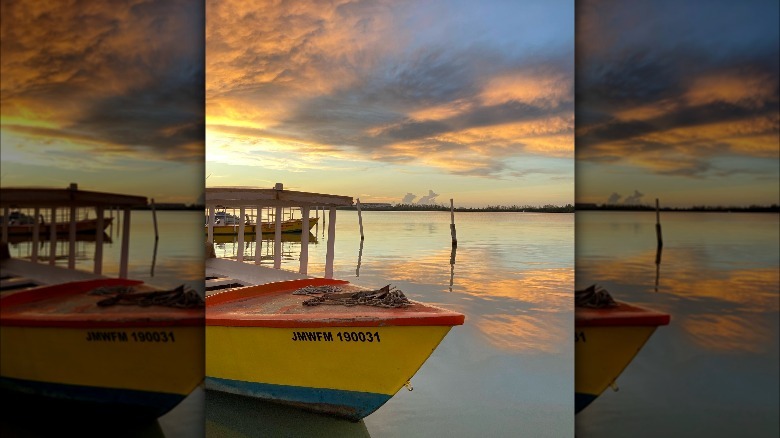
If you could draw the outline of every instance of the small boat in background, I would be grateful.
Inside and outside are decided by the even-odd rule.
[[[281,222],[281,233],[300,233],[303,229],[303,218],[285,220]],[[213,231],[214,235],[234,235],[239,233],[239,224],[225,225],[219,223],[213,226]],[[270,234],[275,233],[275,223],[261,223],[261,234]],[[256,234],[256,224],[249,223],[244,225],[244,233],[250,235]],[[308,230],[311,230],[318,223],[318,218],[309,218]],[[208,231],[207,226],[204,230]]]
[[[402,299],[388,287],[377,291],[367,291],[345,281],[319,278],[306,278],[231,289],[206,297],[206,388],[294,405],[308,410],[335,415],[356,421],[372,413],[405,386],[428,358],[453,326],[464,324],[464,315],[421,303],[407,300],[396,308],[388,303],[380,307],[368,305],[312,305],[312,299],[333,299],[332,293],[313,298],[311,292],[319,288],[334,288],[339,298],[374,295],[386,300]]]
[[[604,289],[594,285],[585,290],[576,292],[580,297],[587,294],[590,305],[578,298],[575,310],[575,413],[579,412],[590,404],[610,386],[614,383],[619,376],[634,358],[659,326],[669,325],[671,315],[633,305],[614,301]]]
[[[26,223],[20,224],[10,221],[8,227],[8,232],[9,236],[32,236],[35,225],[34,223]],[[75,221],[75,232],[81,234],[90,233],[94,234],[98,229],[98,219],[84,219]],[[70,231],[70,222],[58,222],[54,224],[55,232],[58,235],[68,234]],[[45,238],[51,234],[51,230],[52,224],[49,223],[39,222],[38,226],[41,238]],[[102,229],[99,231],[104,231],[112,222],[113,218],[107,217],[102,220]]]

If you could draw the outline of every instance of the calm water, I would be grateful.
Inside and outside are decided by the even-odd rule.
[[[576,262],[577,288],[594,283],[602,284],[617,299],[650,307],[672,314],[670,326],[659,328],[618,380],[619,392],[609,390],[576,417],[577,437],[635,437],[682,436],[731,437],[735,436],[776,437],[780,435],[780,384],[778,374],[780,367],[780,273],[780,216],[776,214],[718,213],[661,213],[664,243],[660,265],[656,266],[655,213],[577,212]]]
[[[157,218],[159,239],[155,256],[155,235],[152,211],[132,211],[131,218],[128,277],[164,288],[170,288],[185,284],[203,293],[203,234],[202,213],[189,211],[157,211]],[[140,426],[137,430],[124,425],[111,433],[112,435],[122,432],[126,436],[164,436],[168,438],[203,436],[204,398],[203,390],[198,388],[174,409],[158,420],[157,424]],[[121,245],[121,226],[115,222],[105,231],[111,241],[104,243],[103,276],[118,276]],[[78,241],[76,247],[76,268],[92,272],[94,265],[95,242]],[[21,258],[31,255],[31,242],[20,242],[9,246],[11,256]],[[56,266],[67,267],[68,242],[58,242]],[[25,424],[4,424],[3,430],[22,435],[31,431]],[[48,261],[49,243],[44,240],[39,252]],[[78,426],[77,432],[94,433],[88,425]],[[45,429],[32,431],[33,435],[53,432]]]
[[[129,252],[128,278],[140,280],[162,287],[174,287],[184,283],[201,291],[203,290],[203,258],[204,250],[201,236],[203,235],[202,214],[191,211],[157,211],[158,239],[155,256],[155,233],[152,211],[132,211]],[[118,276],[121,247],[121,232],[122,224],[115,218],[113,223],[106,229],[103,251],[103,276]],[[95,242],[82,240],[76,242],[76,269],[92,272],[94,265]],[[22,258],[29,257],[32,252],[32,242],[17,242],[9,246],[12,257]],[[68,241],[57,241],[56,266],[67,267]],[[48,240],[40,242],[39,257],[47,264],[50,245]],[[92,241],[95,237],[88,236]]]
[[[236,435],[253,431],[265,436],[285,435],[401,437],[418,436],[444,437],[499,436],[559,437],[573,435],[573,370],[572,311],[574,217],[570,214],[500,213],[456,213],[458,249],[452,254],[448,212],[363,212],[365,240],[361,249],[356,211],[338,211],[334,276],[371,288],[391,283],[411,298],[466,313],[466,325],[454,328],[412,380],[414,391],[404,389],[363,422],[353,423],[235,397],[208,393],[207,432]],[[324,276],[326,237],[321,223],[313,232],[318,241],[309,245],[309,275]],[[282,268],[298,270],[299,242],[284,242]],[[233,243],[218,243],[217,254],[236,254]],[[247,256],[255,253],[253,242],[244,247]],[[270,245],[261,247],[262,254]]]

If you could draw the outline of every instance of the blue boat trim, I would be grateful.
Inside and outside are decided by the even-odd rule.
[[[205,384],[207,389],[214,390],[294,405],[309,410],[331,414],[357,421],[371,414],[390,399],[391,395],[354,391],[269,384],[210,377],[206,377]]]
[[[0,377],[0,389],[17,393],[23,396],[34,397],[41,397],[55,401],[82,403],[109,415],[113,412],[121,416],[156,418],[168,412],[184,399],[186,395],[125,389],[87,386],[35,381],[4,377]]]
[[[592,394],[575,392],[575,414],[579,412],[585,408],[595,400],[599,396]]]

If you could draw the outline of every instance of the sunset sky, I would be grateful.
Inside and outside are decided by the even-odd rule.
[[[188,1],[151,2],[139,0],[116,2],[72,1],[28,2],[3,0],[2,5],[2,84],[0,89],[2,158],[0,184],[4,186],[47,186],[64,188],[73,181],[83,189],[139,195],[154,198],[158,202],[194,202],[202,195],[204,148],[203,112],[204,90],[203,7]]]
[[[656,197],[666,206],[718,205],[731,206],[778,204],[780,196],[780,127],[778,2],[774,0],[728,1],[696,1],[648,0],[631,3],[595,0],[577,2],[576,144],[577,201],[597,203],[653,203]]]
[[[267,187],[281,181],[287,188],[360,197],[362,202],[399,202],[409,193],[416,202],[434,191],[433,202],[448,202],[449,197],[462,206],[564,204],[573,202],[573,106],[574,6],[572,1],[455,1],[377,1],[283,2],[208,1],[206,31],[206,186],[245,185]]]

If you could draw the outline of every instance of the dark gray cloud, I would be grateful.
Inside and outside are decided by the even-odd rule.
[[[576,78],[577,158],[590,161],[609,162],[623,158],[656,155],[665,150],[684,157],[680,167],[656,166],[652,170],[660,174],[693,176],[706,174],[714,167],[707,161],[715,156],[734,155],[777,156],[765,138],[779,138],[778,111],[780,104],[780,44],[778,40],[778,2],[757,0],[747,2],[703,1],[672,2],[667,0],[620,4],[598,0],[577,3],[577,73]],[[740,125],[729,132],[713,133],[712,126]],[[745,147],[745,138],[756,137],[757,147]],[[648,109],[629,117],[625,114],[632,109]],[[686,135],[665,135],[679,129],[686,129]]]
[[[480,95],[485,79],[485,69],[490,69],[490,76],[501,74],[519,74],[534,69],[550,71],[552,75],[571,78],[572,54],[559,54],[555,57],[535,57],[531,59],[515,59],[499,53],[490,53],[490,49],[464,51],[455,49],[434,49],[430,53],[413,56],[411,61],[374,72],[367,81],[299,102],[291,115],[269,129],[271,132],[295,134],[299,139],[324,144],[347,145],[386,161],[399,161],[398,155],[383,152],[399,142],[414,142],[420,147],[419,154],[466,149],[468,145],[442,140],[443,135],[470,129],[531,121],[543,121],[555,116],[566,117],[573,113],[574,103],[572,93],[551,104],[547,101],[525,102],[514,100],[488,105],[480,101]],[[502,161],[509,154],[519,155],[523,150],[523,142],[517,140],[513,147],[502,152],[498,151],[494,162],[486,166],[479,166],[469,171],[453,170],[456,174],[463,172],[480,176],[488,176],[506,169]],[[409,112],[422,108],[449,104],[459,101],[466,109],[439,120],[430,120],[409,116]],[[573,126],[568,126],[555,133],[560,134],[572,133]],[[481,67],[484,60],[490,67]]]
[[[199,161],[203,160],[204,118],[204,6],[181,0],[165,2],[129,1],[108,4],[77,0],[67,4],[62,2],[38,3],[32,10],[27,2],[7,1],[2,2],[2,64],[3,68],[2,99],[4,117],[24,117],[60,127],[47,131],[50,136],[70,139],[82,137],[97,143],[122,146],[125,152],[151,158]]]

